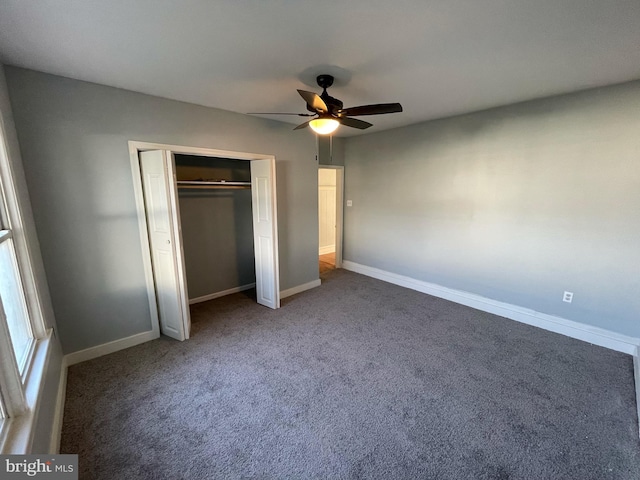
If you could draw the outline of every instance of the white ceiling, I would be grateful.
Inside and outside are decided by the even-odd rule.
[[[640,0],[180,0],[0,0],[0,62],[12,65],[237,112],[305,112],[303,100],[297,95],[296,88],[317,91],[315,76],[321,73],[335,73],[336,83],[328,92],[348,106],[376,103],[399,102],[405,107],[403,113],[360,118],[375,123],[370,132],[515,102],[640,78]],[[274,119],[300,124],[305,118],[270,116]],[[341,126],[339,135],[359,134],[358,130]]]

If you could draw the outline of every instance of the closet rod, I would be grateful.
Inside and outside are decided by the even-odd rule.
[[[217,190],[236,190],[234,189],[250,190],[251,188],[250,186],[240,185],[207,185],[178,185],[178,190],[184,191],[187,190],[201,191],[210,190],[210,191]]]
[[[227,181],[221,180],[223,181],[177,181],[177,185],[188,186],[251,186],[251,182],[233,181]]]

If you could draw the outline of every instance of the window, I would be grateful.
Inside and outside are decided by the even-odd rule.
[[[20,197],[15,181],[13,165],[10,161],[6,135],[4,111],[0,111],[0,451],[9,450],[16,453],[29,447],[15,438],[24,438],[17,432],[25,425],[32,428],[38,389],[44,369],[44,357],[49,345],[47,338],[50,334],[46,330],[24,229]],[[18,417],[18,422],[9,421]]]
[[[8,330],[13,352],[20,374],[23,375],[29,359],[33,344],[33,336],[23,289],[10,230],[1,230],[0,235],[0,300]]]

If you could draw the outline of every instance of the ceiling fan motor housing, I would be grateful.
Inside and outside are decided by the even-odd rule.
[[[331,96],[327,93],[326,89],[332,86],[334,82],[334,76],[326,74],[322,74],[317,76],[317,83],[323,90],[322,94],[318,96],[324,101],[327,106],[329,111],[328,113],[331,115],[337,114],[337,111],[343,108],[343,102]],[[307,104],[307,111],[315,112],[316,110],[311,107]]]
[[[319,86],[324,89],[328,88],[332,86],[334,82],[334,78],[332,75],[324,74],[320,74],[322,75],[318,75],[316,79]]]

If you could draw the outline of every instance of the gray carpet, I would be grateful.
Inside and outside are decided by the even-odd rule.
[[[69,368],[61,453],[79,453],[81,479],[345,479],[640,479],[640,454],[631,357],[342,270],[329,272],[322,286],[284,300],[281,310],[273,311],[255,304],[247,294],[236,294],[198,305],[193,311],[193,339],[183,343],[164,338]]]

